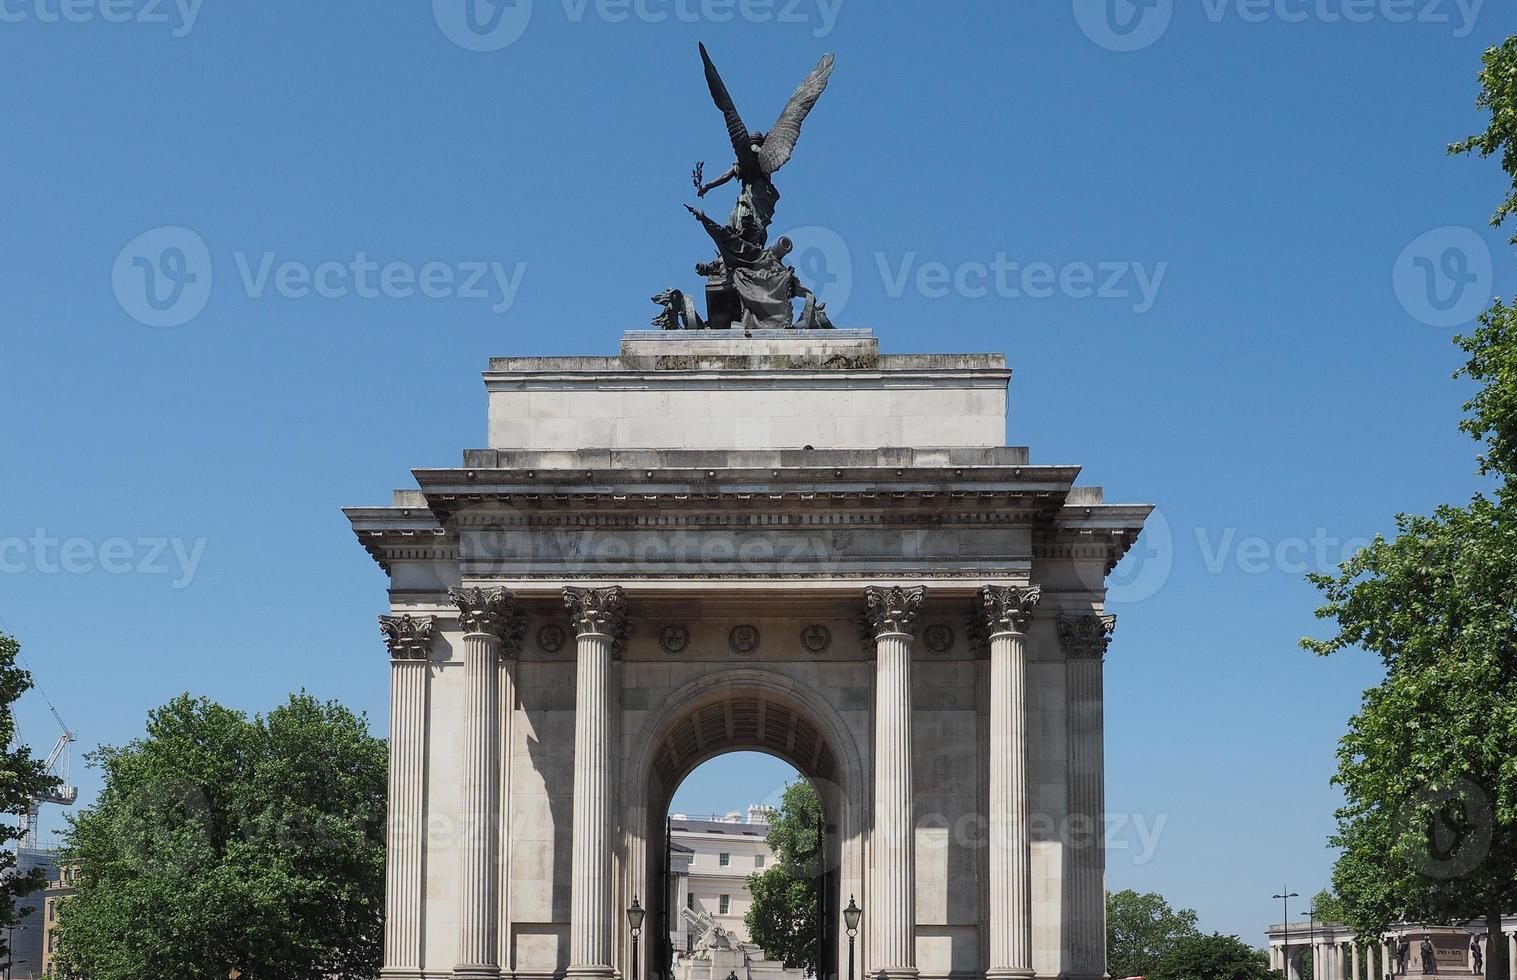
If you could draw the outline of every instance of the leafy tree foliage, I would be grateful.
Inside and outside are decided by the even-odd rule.
[[[1492,225],[1498,226],[1517,211],[1517,37],[1509,37],[1502,45],[1488,50],[1483,59],[1484,66],[1479,76],[1481,90],[1476,106],[1490,111],[1491,120],[1487,130],[1450,146],[1450,153],[1478,152],[1483,158],[1501,153],[1503,169],[1513,177],[1513,192],[1501,204],[1492,219]]]
[[[1107,938],[1108,974],[1115,978],[1151,976],[1182,941],[1199,936],[1196,911],[1190,909],[1174,910],[1160,894],[1125,890],[1107,895]]]
[[[810,976],[817,974],[819,961],[818,934],[820,907],[819,876],[823,870],[825,857],[821,852],[823,807],[814,787],[802,778],[787,787],[766,839],[777,860],[774,866],[747,879],[753,904],[744,918],[752,941],[762,947],[769,958],[782,960],[788,967],[805,969]]]
[[[105,787],[96,805],[72,818],[65,851],[79,865],[77,896],[59,908],[62,953],[70,969],[93,980],[138,980],[143,977],[225,977],[234,969],[246,980],[368,980],[381,966],[387,755],[385,743],[369,735],[364,720],[336,703],[321,703],[302,693],[268,714],[252,718],[206,700],[183,696],[151,713],[145,736],[123,747],[102,747],[88,758],[105,773]]]
[[[1149,976],[1149,980],[1273,980],[1275,974],[1270,970],[1266,953],[1253,949],[1235,936],[1214,935],[1189,935],[1180,939]]]
[[[1381,658],[1386,680],[1366,693],[1339,746],[1337,780],[1346,795],[1333,842],[1343,850],[1332,879],[1348,925],[1371,936],[1394,920],[1461,921],[1479,917],[1498,935],[1501,911],[1517,906],[1517,689],[1517,312],[1498,300],[1470,335],[1456,340],[1469,359],[1459,374],[1479,384],[1461,427],[1484,445],[1479,471],[1499,481],[1492,495],[1478,494],[1465,507],[1441,506],[1428,516],[1401,515],[1394,540],[1378,539],[1332,574],[1311,577],[1326,599],[1317,616],[1335,622],[1337,632],[1326,640],[1303,640],[1307,649],[1326,655],[1356,647]],[[1492,112],[1489,130],[1450,148],[1455,152],[1498,153],[1517,191],[1517,37],[1486,53],[1479,104]],[[1506,944],[1495,943],[1487,963],[1487,977],[1502,980],[1509,975]],[[1498,225],[1517,210],[1517,192],[1504,201],[1492,221]]]
[[[44,762],[33,757],[28,746],[18,745],[13,706],[33,685],[31,674],[15,664],[21,648],[19,642],[9,635],[0,634],[0,811],[13,814],[25,811],[32,797],[53,789],[58,782],[46,773]],[[11,927],[33,911],[33,907],[18,905],[19,901],[41,889],[46,883],[42,868],[19,874],[15,849],[6,845],[21,838],[21,830],[11,822],[0,821],[0,961],[9,973]]]

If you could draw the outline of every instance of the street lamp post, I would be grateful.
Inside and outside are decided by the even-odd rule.
[[[631,905],[627,910],[627,915],[630,928],[632,943],[632,963],[631,980],[639,980],[639,939],[644,920],[645,912],[640,903],[639,898],[635,896]]]
[[[1289,943],[1289,899],[1300,896],[1296,893],[1288,892],[1288,886],[1282,889],[1282,894],[1278,894],[1272,897],[1283,902],[1283,920],[1282,975],[1285,980],[1290,980]]]
[[[849,957],[848,980],[855,980],[855,942],[860,922],[862,911],[856,903],[855,897],[851,896],[849,905],[844,911],[845,926],[849,942]]]
[[[1313,975],[1313,980],[1325,980],[1319,974],[1316,954],[1315,933],[1315,909],[1313,903],[1307,912],[1301,913],[1309,918],[1309,942],[1312,955]]]

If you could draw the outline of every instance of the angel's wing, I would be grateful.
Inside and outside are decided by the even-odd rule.
[[[723,112],[731,141],[738,161],[746,167],[750,167],[757,162],[753,153],[750,133],[740,116],[730,95],[706,48],[702,42],[700,49],[709,88],[715,105]]]
[[[827,87],[835,62],[834,54],[828,53],[797,89],[766,138],[759,155],[760,165],[766,174],[774,174],[788,162],[798,140],[802,124]]]

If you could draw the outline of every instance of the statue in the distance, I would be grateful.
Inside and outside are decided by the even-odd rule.
[[[749,132],[703,43],[700,48],[709,90],[717,107],[722,111],[737,160],[725,174],[706,184],[703,163],[697,163],[692,177],[699,197],[734,180],[741,184],[738,198],[727,224],[719,224],[694,206],[688,209],[701,222],[719,250],[714,262],[697,264],[696,272],[707,277],[708,312],[705,322],[693,311],[693,303],[678,290],[667,290],[654,298],[665,309],[653,322],[663,329],[725,329],[737,324],[746,329],[831,328],[824,306],[784,261],[794,245],[785,237],[770,246],[767,236],[780,195],[770,178],[791,159],[802,125],[826,88],[836,59],[828,53],[794,93],[769,133]],[[794,300],[806,303],[798,320],[794,319]]]

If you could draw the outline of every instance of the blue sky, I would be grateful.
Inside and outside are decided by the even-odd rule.
[[[798,265],[824,286],[839,324],[874,327],[888,351],[1007,351],[1014,369],[1008,439],[1044,463],[1081,463],[1111,499],[1157,502],[1162,519],[1117,575],[1120,627],[1107,670],[1109,810],[1127,818],[1129,848],[1113,851],[1109,880],[1200,909],[1202,925],[1258,939],[1282,883],[1307,895],[1328,881],[1334,743],[1377,668],[1363,656],[1320,661],[1296,649],[1316,602],[1301,576],[1410,511],[1471,494],[1474,447],[1455,431],[1462,398],[1451,326],[1517,285],[1508,236],[1485,225],[1506,184],[1494,162],[1445,157],[1445,144],[1483,126],[1474,104],[1479,53],[1517,28],[1509,6],[1447,0],[1161,0],[1145,14],[1119,0],[1110,21],[1101,0],[939,3],[522,0],[471,34],[460,1],[196,4],[181,0],[0,0],[0,78],[7,138],[0,160],[0,352],[0,625],[19,636],[38,679],[87,746],[136,736],[148,709],[186,689],[255,711],[302,687],[365,710],[383,730],[388,674],[373,617],[384,608],[383,576],[353,540],[339,507],[381,502],[419,466],[451,465],[486,440],[481,372],[491,354],[611,353],[624,329],[646,326],[655,290],[692,281],[688,265],[710,249],[683,209],[695,160],[717,173],[731,153],[700,79],[696,40],[710,44],[752,126],[764,126],[824,50],[839,52],[836,76],[780,182],[779,228],[798,229]],[[727,768],[681,796],[688,809],[718,811],[751,803],[752,783]],[[20,710],[24,734],[45,751],[57,730],[36,696]],[[99,786],[74,759],[86,802]]]

